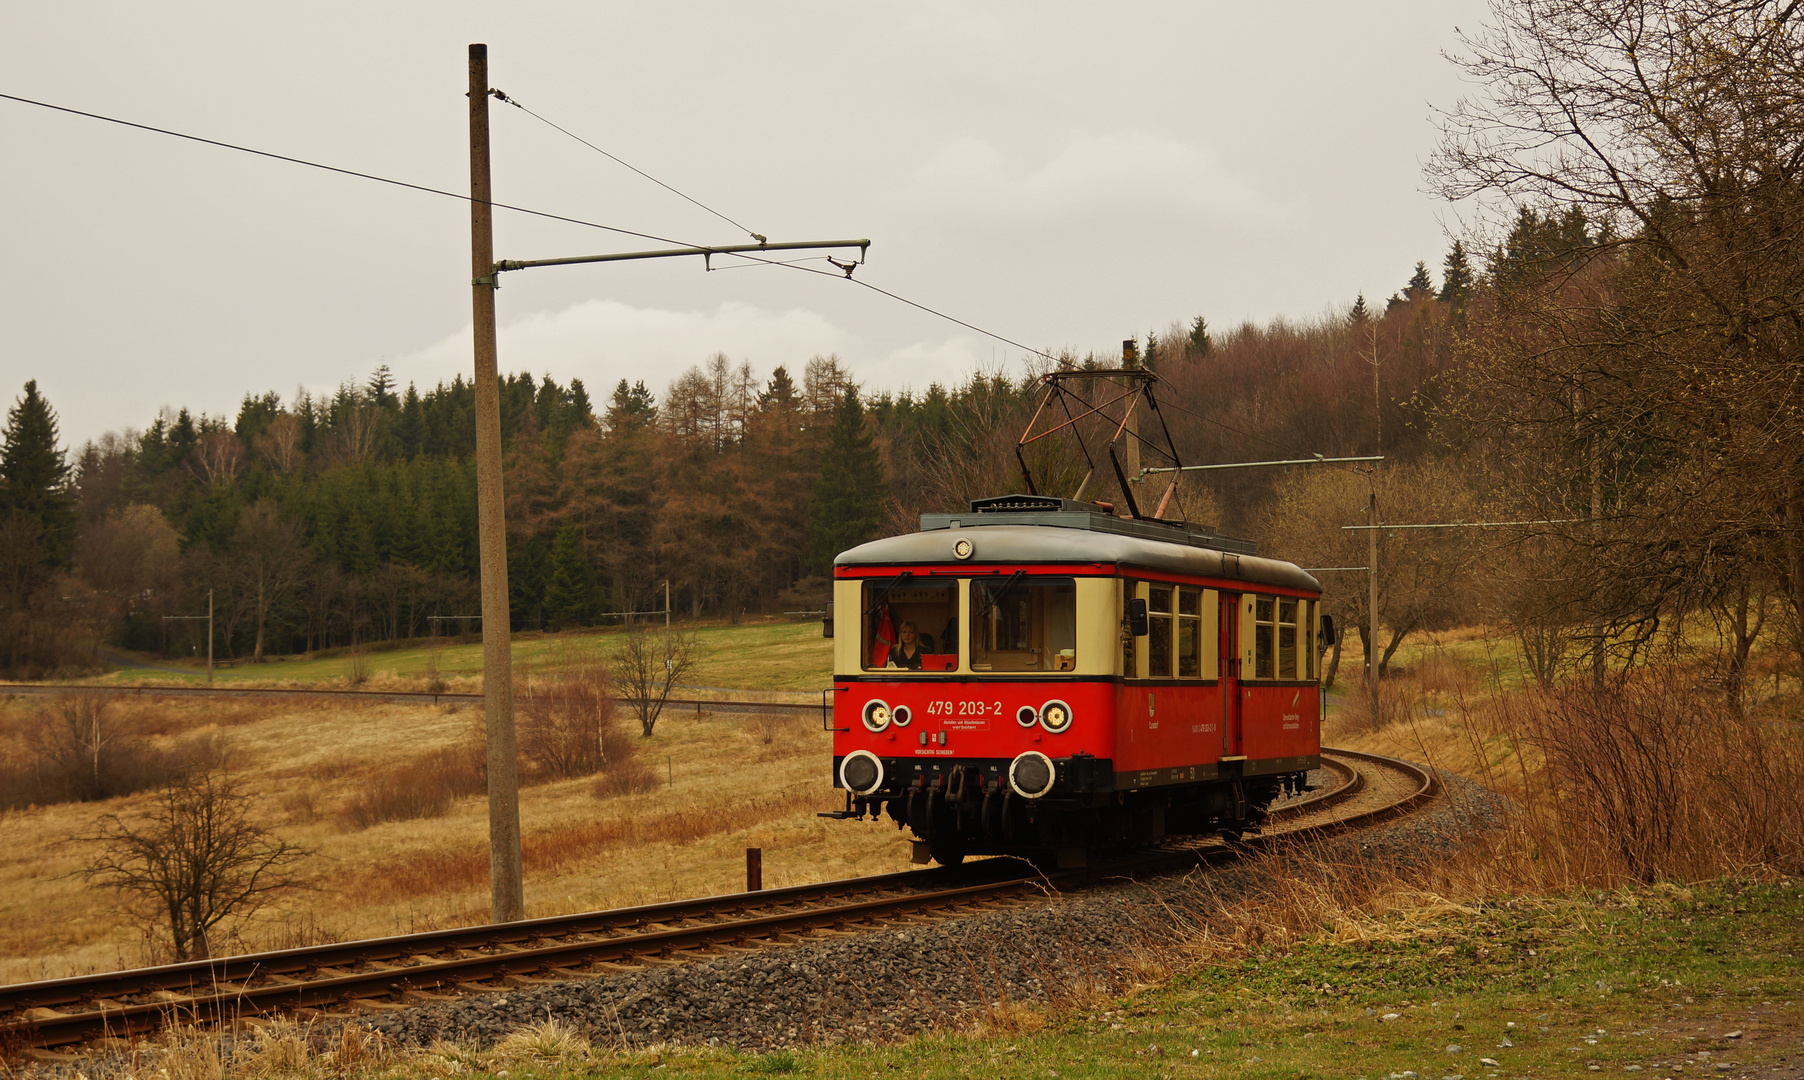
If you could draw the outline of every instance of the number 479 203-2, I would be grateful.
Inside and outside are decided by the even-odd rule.
[[[926,711],[928,715],[941,716],[1002,716],[1002,704],[999,700],[991,702],[969,701],[937,700],[928,703]]]

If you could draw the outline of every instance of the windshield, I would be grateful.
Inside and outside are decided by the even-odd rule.
[[[975,671],[1070,671],[1076,667],[1076,618],[1075,581],[1071,578],[1029,578],[1018,575],[996,580],[973,580],[971,584],[971,668]]]
[[[866,580],[862,589],[863,635],[862,664],[865,670],[892,669],[946,671],[958,668],[957,587],[955,580],[904,577]]]

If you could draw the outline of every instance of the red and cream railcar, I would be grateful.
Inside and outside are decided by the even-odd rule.
[[[1034,495],[974,501],[970,513],[923,516],[921,532],[866,543],[837,557],[829,633],[834,635],[834,781],[847,792],[846,818],[887,816],[913,830],[916,861],[958,862],[967,854],[1015,854],[1077,866],[1091,853],[1172,835],[1253,830],[1278,794],[1300,789],[1319,762],[1321,620],[1318,581],[1291,563],[1257,557],[1252,544],[1166,523],[1118,518],[1091,504]]]

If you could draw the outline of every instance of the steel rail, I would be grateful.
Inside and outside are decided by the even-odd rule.
[[[1365,770],[1335,762],[1340,757],[1403,771],[1418,781],[1414,793],[1382,807],[1229,847],[1185,847],[1145,853],[1091,867],[1041,874],[1012,859],[988,859],[958,871],[936,868],[485,926],[466,927],[0,987],[0,1045],[49,1047],[152,1030],[174,1018],[200,1022],[421,991],[497,977],[546,974],[578,967],[775,940],[791,935],[1060,891],[1134,873],[1152,873],[1232,860],[1273,842],[1338,831],[1411,810],[1433,796],[1439,785],[1431,772],[1395,759],[1349,751],[1324,750],[1324,767],[1343,775],[1342,783],[1272,810],[1272,819],[1315,812],[1352,798],[1365,788]],[[127,1003],[116,999],[147,994],[158,1000]],[[1000,874],[995,880],[971,883],[971,875]],[[87,1003],[91,1007],[65,1012],[56,1008]],[[869,897],[884,890],[907,890],[898,895]]]
[[[248,687],[116,686],[88,684],[53,685],[0,683],[0,697],[11,695],[51,696],[69,694],[135,697],[175,696],[179,697],[233,696],[256,697],[319,697],[331,699],[431,704],[456,703],[481,704],[482,694],[418,691],[367,691],[323,688],[295,689]],[[724,712],[781,712],[812,716],[822,713],[820,703],[767,702],[734,700],[671,698],[663,704],[664,711],[685,710]],[[636,704],[638,699],[620,697],[619,702],[626,705]]]

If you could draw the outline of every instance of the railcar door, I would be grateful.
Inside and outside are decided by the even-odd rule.
[[[1221,758],[1232,758],[1241,754],[1242,739],[1241,735],[1243,695],[1241,685],[1239,634],[1239,595],[1224,592],[1219,595],[1219,646],[1218,669],[1223,713],[1221,726],[1222,740]]]

